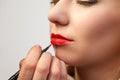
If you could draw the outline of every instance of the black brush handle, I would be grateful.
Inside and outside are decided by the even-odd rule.
[[[7,80],[17,80],[20,70],[18,71]]]

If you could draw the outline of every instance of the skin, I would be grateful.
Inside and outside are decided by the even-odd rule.
[[[67,80],[67,76],[66,67],[64,62],[60,60],[55,57],[54,57],[48,52],[46,52],[41,55],[41,47],[38,45],[36,45],[32,47],[28,53],[28,54],[22,61],[21,59],[20,66],[20,73],[17,80]]]
[[[50,52],[45,52],[47,53],[41,55],[41,49],[39,45],[35,46],[29,51],[27,56],[24,58],[26,59],[21,62],[21,69],[20,74],[18,78],[18,80],[67,80],[67,74],[66,70],[65,65],[66,64],[73,66],[75,66],[75,80],[118,80],[120,71],[120,15],[120,1],[118,0],[100,0],[95,4],[90,5],[90,6],[77,3],[77,0],[58,0],[58,2],[54,4],[52,4],[50,11],[48,15],[48,18],[50,22],[50,34],[53,33],[60,34],[69,39],[75,40],[74,41],[74,42],[63,45],[55,46],[54,44],[53,46],[56,53],[56,57],[51,56]]]

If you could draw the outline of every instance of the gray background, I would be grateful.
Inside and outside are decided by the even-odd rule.
[[[23,58],[24,58],[28,51],[33,45],[38,44],[42,46],[43,48],[47,46],[49,43],[49,24],[48,19],[47,17],[50,6],[50,3],[49,5],[50,0],[0,0],[0,80],[6,80],[14,73],[19,69],[19,61]],[[54,50],[51,47],[50,51]]]

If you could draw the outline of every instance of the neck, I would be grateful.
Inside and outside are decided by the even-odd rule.
[[[83,67],[85,68],[77,67],[75,69],[75,80],[118,80],[118,79],[120,75],[119,73],[120,69],[120,59],[118,60],[119,59],[116,60],[112,61],[114,60],[107,62],[105,62],[99,65],[86,67],[87,68]]]

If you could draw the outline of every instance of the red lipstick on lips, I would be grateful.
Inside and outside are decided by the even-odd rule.
[[[51,44],[56,45],[63,45],[67,43],[74,41],[69,39],[68,39],[59,34],[51,34]]]

